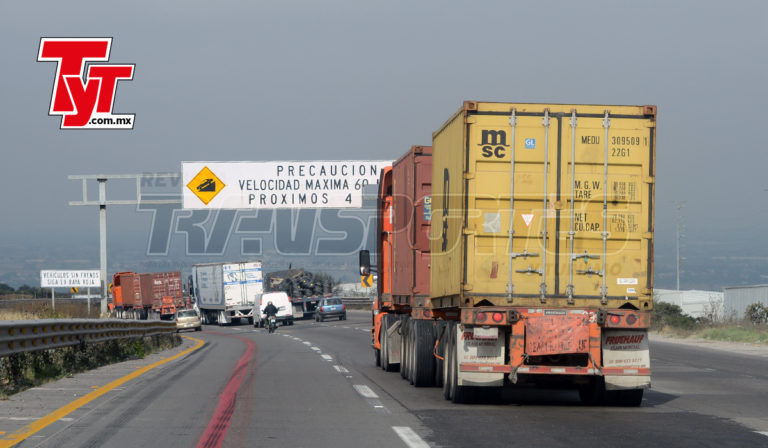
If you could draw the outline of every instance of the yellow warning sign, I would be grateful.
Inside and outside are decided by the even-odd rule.
[[[206,165],[186,186],[206,205],[226,186]]]
[[[364,287],[371,287],[373,283],[372,278],[372,274],[367,274],[369,275],[361,275],[361,286]]]
[[[78,287],[71,287],[70,289],[71,293],[78,293],[79,291]]]

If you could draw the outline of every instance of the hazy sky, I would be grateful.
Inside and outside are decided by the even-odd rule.
[[[67,179],[67,174],[126,173],[178,171],[182,160],[395,159],[412,144],[430,144],[432,134],[465,100],[658,105],[657,188],[657,261],[673,257],[673,201],[686,201],[686,250],[693,253],[713,243],[713,257],[751,256],[767,266],[768,183],[764,109],[768,106],[768,4],[764,1],[705,2],[701,1],[550,1],[546,2],[344,1],[192,1],[76,2],[11,0],[0,3],[0,145],[2,149],[0,246],[24,240],[96,244],[98,227],[96,210],[68,206],[67,201],[79,199],[80,185]],[[48,115],[56,64],[36,61],[41,37],[113,37],[110,63],[136,63],[134,79],[118,83],[114,112],[135,114],[135,128],[130,131],[59,130],[60,117]],[[147,237],[149,217],[128,206],[110,213],[110,237]]]

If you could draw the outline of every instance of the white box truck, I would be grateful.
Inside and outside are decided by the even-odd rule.
[[[210,263],[194,265],[192,275],[195,306],[199,312],[203,324],[215,324],[222,325],[239,322],[245,319],[252,325],[260,320],[259,303],[263,291],[262,264],[259,260],[235,263]]]

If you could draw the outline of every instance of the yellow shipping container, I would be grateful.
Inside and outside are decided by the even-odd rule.
[[[479,306],[594,307],[652,309],[652,299],[656,106],[632,106],[497,103],[468,101],[433,136],[433,217],[431,231],[431,292],[433,308]]]

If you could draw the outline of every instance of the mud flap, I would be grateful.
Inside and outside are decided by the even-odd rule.
[[[390,364],[399,364],[401,361],[401,355],[400,350],[401,340],[400,327],[403,320],[397,320],[387,329],[386,336],[388,338],[387,345],[388,359]]]
[[[633,371],[642,369],[647,371],[650,367],[649,343],[646,330],[613,330],[605,329],[602,335],[603,359],[603,367],[613,369],[624,369],[625,375],[604,375],[606,390],[641,389],[650,387],[650,375],[643,375],[633,374]]]
[[[503,386],[504,373],[482,372],[462,372],[460,368],[462,363],[475,363],[499,365],[504,363],[504,348],[505,334],[497,327],[490,328],[497,330],[495,336],[486,329],[479,328],[476,336],[474,328],[457,325],[456,346],[458,368],[458,386],[469,386],[498,387]]]

